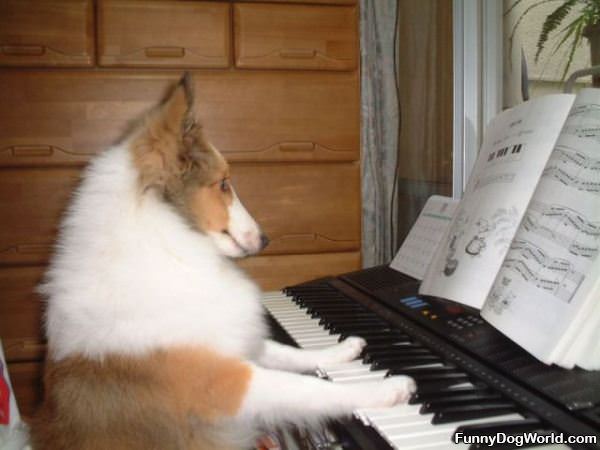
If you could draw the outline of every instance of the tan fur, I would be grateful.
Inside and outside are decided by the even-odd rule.
[[[222,192],[219,187],[220,181],[229,177],[229,168],[227,162],[217,150],[205,140],[201,128],[194,119],[190,80],[183,79],[173,90],[159,107],[150,113],[137,130],[133,131],[134,139],[131,146],[134,163],[140,174],[139,182],[141,194],[148,189],[158,189],[199,231],[222,231],[227,228],[228,216],[227,208],[232,202],[232,191]]]
[[[223,420],[235,415],[239,409],[251,377],[251,369],[242,361],[221,356],[204,348],[173,348],[141,357],[108,356],[102,362],[76,357],[48,364],[45,376],[46,400],[32,427],[32,437],[35,450],[115,450],[119,449],[136,450],[191,450],[228,449],[227,444],[218,441],[213,432]]]
[[[193,218],[199,229],[207,231],[214,231],[219,232],[227,229],[229,219],[228,208],[232,202],[232,191],[222,192],[220,186],[220,181],[218,181],[208,186],[202,186],[191,191],[186,202]],[[227,178],[227,175],[223,174],[221,178]]]

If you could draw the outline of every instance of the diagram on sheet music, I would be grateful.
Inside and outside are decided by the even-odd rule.
[[[504,253],[510,243],[512,236],[512,231],[517,227],[519,215],[515,206],[508,208],[497,208],[489,217],[479,216],[475,221],[471,221],[464,208],[459,211],[450,231],[450,237],[446,254],[446,261],[443,272],[447,277],[452,276],[455,272],[463,258],[475,258],[480,256],[492,246],[496,248],[500,253]]]

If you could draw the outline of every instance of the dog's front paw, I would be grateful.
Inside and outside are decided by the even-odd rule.
[[[410,397],[416,390],[416,383],[411,377],[405,376],[394,376],[375,383],[370,383],[363,385],[366,390],[364,398],[364,404],[358,407],[368,407],[377,408],[394,406],[400,404],[406,403]]]
[[[349,337],[340,343],[320,351],[319,366],[324,366],[341,363],[352,361],[358,357],[366,345],[366,341],[359,337]]]

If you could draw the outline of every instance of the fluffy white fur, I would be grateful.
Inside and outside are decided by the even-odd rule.
[[[283,370],[302,372],[314,369],[316,365],[353,360],[365,345],[363,339],[353,338],[329,349],[318,351],[303,351],[267,341],[259,290],[225,255],[231,253],[209,236],[193,230],[173,208],[150,190],[140,196],[137,173],[126,143],[105,152],[88,167],[61,228],[57,251],[41,290],[48,299],[47,330],[51,359],[58,360],[74,355],[100,360],[107,354],[140,355],[155,349],[184,344],[206,346],[220,353],[248,361],[252,371],[249,389],[237,416],[227,423],[227,430],[234,436],[253,437],[247,430],[266,424],[279,424],[285,421],[300,423],[314,422],[327,417],[345,415],[359,407],[389,406],[405,400],[415,387],[409,377],[397,377],[382,382],[340,386],[309,376],[283,372]],[[231,229],[255,223],[239,202],[234,202]]]
[[[193,230],[178,213],[150,190],[140,197],[137,184],[138,176],[125,145],[108,150],[88,167],[61,229],[56,253],[41,291],[50,299],[47,310],[47,331],[52,358],[59,359],[78,353],[97,360],[109,352],[133,355],[161,347],[182,344],[207,345],[224,354],[254,358],[259,354],[265,334],[258,288],[228,259],[222,256],[212,239]]]

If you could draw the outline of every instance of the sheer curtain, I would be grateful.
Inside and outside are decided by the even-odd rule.
[[[392,214],[393,187],[398,148],[398,122],[399,116],[396,78],[394,68],[396,47],[395,43],[396,37],[397,0],[361,0],[360,10],[361,40],[361,103],[362,125],[361,141],[362,185],[362,206],[363,210],[362,231],[362,246],[363,268],[390,262],[392,255],[394,229],[396,229],[396,214]]]

